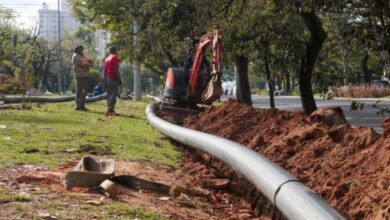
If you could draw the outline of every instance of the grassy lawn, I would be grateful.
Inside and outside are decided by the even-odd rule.
[[[80,158],[85,155],[93,154],[108,158],[118,159],[139,160],[155,162],[177,167],[181,155],[168,140],[163,137],[159,132],[150,127],[146,120],[144,112],[148,102],[124,101],[118,100],[117,111],[120,115],[112,119],[105,117],[106,101],[86,104],[91,112],[83,112],[75,111],[73,102],[40,105],[32,104],[32,110],[0,110],[0,171],[21,165],[41,165],[51,167],[69,162]],[[18,216],[11,215],[17,219],[40,219],[35,210],[42,210],[62,219],[132,219],[136,218],[147,219],[161,219],[162,217],[146,209],[132,207],[127,204],[113,201],[103,205],[97,209],[95,205],[87,204],[76,196],[61,199],[52,197],[44,189],[31,193],[27,196],[19,195],[0,185],[0,208],[10,210]],[[73,216],[69,216],[70,211]]]
[[[16,164],[39,164],[52,166],[65,163],[71,160],[78,159],[87,154],[93,154],[102,155],[106,157],[136,160],[146,160],[175,166],[180,155],[168,141],[161,139],[162,135],[148,125],[144,113],[147,102],[123,101],[117,101],[117,112],[121,115],[111,119],[105,117],[106,101],[87,104],[91,112],[80,112],[73,109],[73,102],[54,104],[46,104],[39,106],[32,104],[32,110],[6,110],[0,111],[0,170]]]

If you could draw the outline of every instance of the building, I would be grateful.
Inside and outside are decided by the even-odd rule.
[[[79,25],[79,22],[73,17],[72,17],[70,8],[68,3],[67,0],[61,0],[60,2],[61,20],[61,28],[65,30],[71,34],[73,34],[76,30]]]
[[[51,40],[55,40],[58,39],[58,12],[57,10],[49,9],[49,5],[45,3],[42,4],[42,9],[38,9],[39,19],[39,29],[38,36],[44,38]]]
[[[39,16],[39,31],[38,36],[49,40],[56,41],[58,40],[58,9],[50,9],[48,4],[44,3],[43,2],[42,7],[43,8],[38,10]],[[77,29],[80,24],[74,17],[72,17],[70,8],[67,0],[60,0],[60,11],[61,21],[60,25],[61,31],[61,37],[63,38],[66,33],[68,36],[72,36]],[[108,41],[110,35],[102,31],[98,31],[95,33],[96,41],[96,50],[98,54],[98,59],[103,59],[106,54],[105,48]]]
[[[58,9],[50,9],[48,4],[44,3],[43,2],[42,7],[43,8],[38,10],[39,18],[39,31],[38,36],[44,38],[51,40],[58,40]],[[60,5],[60,18],[61,16],[60,25],[61,33],[62,35],[66,32],[71,35],[75,32],[79,23],[76,19],[71,16],[69,5],[67,0],[61,0]]]

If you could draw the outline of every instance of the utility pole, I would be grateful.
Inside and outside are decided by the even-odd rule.
[[[136,56],[134,60],[134,96],[136,101],[140,101],[141,99],[141,70],[140,63],[137,57],[137,53],[136,51]],[[138,25],[137,21],[134,21],[134,28],[133,26],[134,34],[134,44],[136,48],[136,46],[139,40],[138,31],[139,33],[140,28],[139,23]]]
[[[58,65],[58,71],[57,75],[58,79],[58,93],[61,93],[62,91],[62,82],[61,65],[61,27],[61,23],[60,18],[61,20],[60,5],[60,0],[58,0],[58,9],[57,13],[58,19],[58,44],[57,51],[58,61],[57,59]]]

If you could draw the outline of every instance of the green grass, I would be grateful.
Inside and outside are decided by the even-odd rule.
[[[0,125],[6,125],[5,129],[0,127],[0,170],[14,165],[29,164],[39,164],[53,166],[65,163],[71,160],[79,159],[83,156],[92,153],[116,159],[145,160],[177,166],[177,159],[181,154],[166,140],[161,140],[162,135],[147,123],[144,113],[147,102],[125,101],[118,100],[116,111],[121,115],[111,119],[105,117],[106,101],[86,104],[91,112],[83,112],[75,111],[73,102],[53,104],[46,104],[39,106],[32,104],[32,110],[0,110]]]

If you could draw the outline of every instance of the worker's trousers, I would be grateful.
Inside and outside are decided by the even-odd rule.
[[[117,94],[119,81],[111,78],[107,78],[106,81],[107,100],[108,113],[109,112],[114,112],[116,102],[116,98]]]
[[[87,93],[88,81],[88,77],[80,77],[76,78],[76,91],[75,104],[75,108],[77,109],[81,109],[85,108],[85,101]]]

